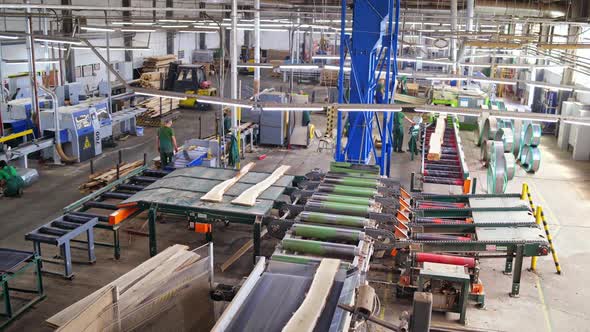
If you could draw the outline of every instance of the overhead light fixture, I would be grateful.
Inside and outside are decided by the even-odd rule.
[[[459,66],[466,67],[489,67],[493,64],[484,64],[466,63],[459,63]]]
[[[141,95],[154,97],[165,98],[181,100],[186,100],[187,98],[185,97],[173,96],[155,93],[151,93],[142,91],[135,91],[134,90],[135,94]]]
[[[39,38],[35,38],[36,42],[37,41],[52,43],[68,44],[75,45],[82,45],[82,43],[81,41],[77,41],[64,39],[55,39]]]
[[[424,79],[429,80],[441,80],[445,81],[458,80],[462,81],[469,80],[469,78],[465,77],[427,77]]]
[[[117,25],[131,25],[146,26],[150,26],[156,24],[153,22],[113,22],[110,24]]]
[[[535,121],[553,123],[555,123],[559,120],[557,119],[540,118],[522,117],[509,116],[499,115],[491,115],[492,117],[504,119],[516,120]]]
[[[340,58],[340,56],[336,55],[315,55],[311,58],[315,60],[318,59],[335,60],[339,60]]]
[[[252,108],[253,106],[248,104],[244,104],[232,102],[228,102],[219,100],[203,99],[197,98],[197,103],[211,104],[216,105],[228,106],[244,108]]]
[[[319,69],[319,66],[317,65],[313,65],[301,64],[303,65],[297,64],[287,64],[285,65],[280,65],[279,68],[282,69],[291,69],[308,70]]]
[[[427,64],[431,64],[448,65],[452,65],[452,63],[448,61],[432,60],[423,59],[417,58],[413,58],[397,57],[397,61],[400,62],[421,62]]]
[[[322,68],[326,70],[340,70],[340,66],[336,65],[324,65]],[[351,71],[351,67],[345,66],[343,68],[344,73],[345,72],[349,72]]]
[[[449,111],[445,110],[444,112],[438,110],[420,109],[415,109],[416,112],[427,113],[443,113],[455,115],[468,116],[475,117],[479,117],[479,114],[465,113],[461,112]]]
[[[7,64],[16,65],[27,64],[30,62],[27,60],[10,60],[5,59],[1,60],[3,61]],[[53,59],[39,59],[34,61],[36,62],[34,63],[41,64],[48,64],[57,63],[60,61]]]
[[[191,20],[185,20],[167,19],[160,19],[157,21],[164,23],[194,23],[197,21]]]
[[[200,25],[194,24],[193,26],[194,28],[203,29],[209,29],[218,30],[219,28],[219,26],[202,25]]]
[[[115,30],[110,28],[102,27],[83,26],[82,26],[81,28],[82,30],[91,31],[111,32],[114,32]]]
[[[237,63],[237,68],[266,68],[270,69],[274,68],[273,64],[268,63],[239,63],[238,65]]]
[[[55,46],[48,45],[47,48],[49,48],[59,50],[65,51],[68,49],[66,48]],[[47,47],[43,44],[38,45],[43,48]]]
[[[18,36],[6,35],[0,35],[0,39],[4,39],[15,40],[20,38]]]
[[[338,112],[339,111],[346,112],[378,112],[393,113],[402,111],[401,107],[383,106],[385,107],[374,107],[377,105],[373,104],[367,104],[362,107],[354,106],[341,106],[337,107]]]
[[[324,109],[323,107],[311,106],[307,107],[303,106],[287,106],[283,107],[277,106],[264,107],[263,105],[262,110],[265,111],[323,111]]]
[[[530,86],[541,88],[544,88],[552,90],[563,91],[571,91],[574,89],[570,87],[556,86],[539,83],[531,83],[527,82],[526,84]]]
[[[160,27],[165,28],[187,28],[190,26],[186,25],[163,25]]]
[[[530,69],[531,67],[531,65],[527,65],[511,64],[496,64],[497,68],[517,69]]]
[[[149,33],[157,31],[154,29],[141,29],[125,28],[121,28],[120,31],[125,32],[142,32]]]
[[[471,80],[478,82],[489,83],[502,84],[511,85],[515,85],[518,83],[515,81],[506,81],[498,80],[483,78],[472,78]]]
[[[575,125],[590,126],[590,121],[585,122],[579,121],[567,120],[563,120],[563,123]]]
[[[209,30],[181,30],[178,32],[183,33],[217,33],[217,31]]]

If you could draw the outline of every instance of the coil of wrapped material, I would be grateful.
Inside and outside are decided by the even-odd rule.
[[[526,159],[528,151],[531,147],[527,145],[523,145],[521,149],[520,155],[518,159],[518,160],[523,167],[526,163]]]
[[[540,125],[535,123],[529,123],[526,127],[524,137],[524,145],[527,145],[535,147],[539,145],[540,143],[542,131]]]
[[[540,166],[541,158],[540,151],[538,147],[535,147],[529,146],[527,150],[524,163],[521,162],[526,171],[532,173],[537,172]]]
[[[515,175],[516,171],[516,159],[513,153],[504,153],[504,157],[506,162],[506,168],[507,180],[509,181],[513,179]]]
[[[504,145],[505,152],[508,152],[512,153],[514,145],[514,137],[513,130],[510,128],[499,128],[496,133],[495,138],[496,141],[502,141]]]
[[[515,157],[518,158],[520,152],[522,139],[522,134],[523,124],[522,120],[516,119],[515,121],[514,119],[513,132],[513,140],[514,138],[513,147],[513,152]]]
[[[504,157],[504,147],[502,142],[498,141],[493,141],[492,146],[489,165],[487,171],[487,190],[489,194],[504,193],[507,183],[506,161]]]
[[[484,163],[484,165],[488,165],[493,141],[491,140],[485,140],[482,145],[481,148],[481,159]]]
[[[478,146],[481,146],[484,140],[487,140],[492,139],[495,137],[497,129],[498,129],[497,122],[496,118],[492,117],[488,117],[485,121],[479,133]]]

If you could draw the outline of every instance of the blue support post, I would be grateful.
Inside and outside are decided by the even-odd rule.
[[[344,64],[346,55],[345,48],[345,42],[346,34],[345,36],[346,20],[346,1],[341,2],[341,19],[340,42],[340,64],[338,82],[338,100],[339,104],[344,103]],[[335,154],[335,161],[344,161],[342,150],[342,137],[343,133],[342,120],[342,112],[336,109],[337,115],[337,132]]]

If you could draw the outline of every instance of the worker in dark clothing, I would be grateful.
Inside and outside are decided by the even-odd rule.
[[[414,122],[406,117],[402,112],[396,112],[394,116],[393,135],[393,139],[394,143],[393,150],[396,152],[404,152],[402,149],[404,133],[403,124],[404,119],[414,125]]]
[[[4,196],[11,197],[18,197],[22,196],[24,185],[24,181],[21,176],[19,176],[15,168],[11,166],[7,165],[6,161],[0,159],[0,187],[3,187],[3,192]]]
[[[163,169],[171,164],[173,156],[178,150],[177,144],[174,132],[172,128],[172,121],[173,120],[169,119],[165,121],[164,125],[159,128],[157,138],[157,147],[160,154],[161,168]]]

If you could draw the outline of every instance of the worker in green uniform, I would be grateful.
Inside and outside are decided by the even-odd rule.
[[[21,176],[19,176],[15,168],[11,166],[7,165],[6,161],[0,159],[0,187],[4,187],[3,195],[9,197],[18,197],[22,195],[24,186],[24,181]]]
[[[159,128],[157,138],[157,147],[160,154],[161,168],[163,169],[171,164],[173,156],[178,150],[176,139],[174,132],[172,128],[172,121],[173,120],[169,119],[165,121],[164,125]]]
[[[406,117],[402,112],[396,112],[394,116],[393,135],[394,146],[393,147],[394,152],[404,152],[402,149],[404,132],[403,123],[404,119],[414,125],[414,122]]]

